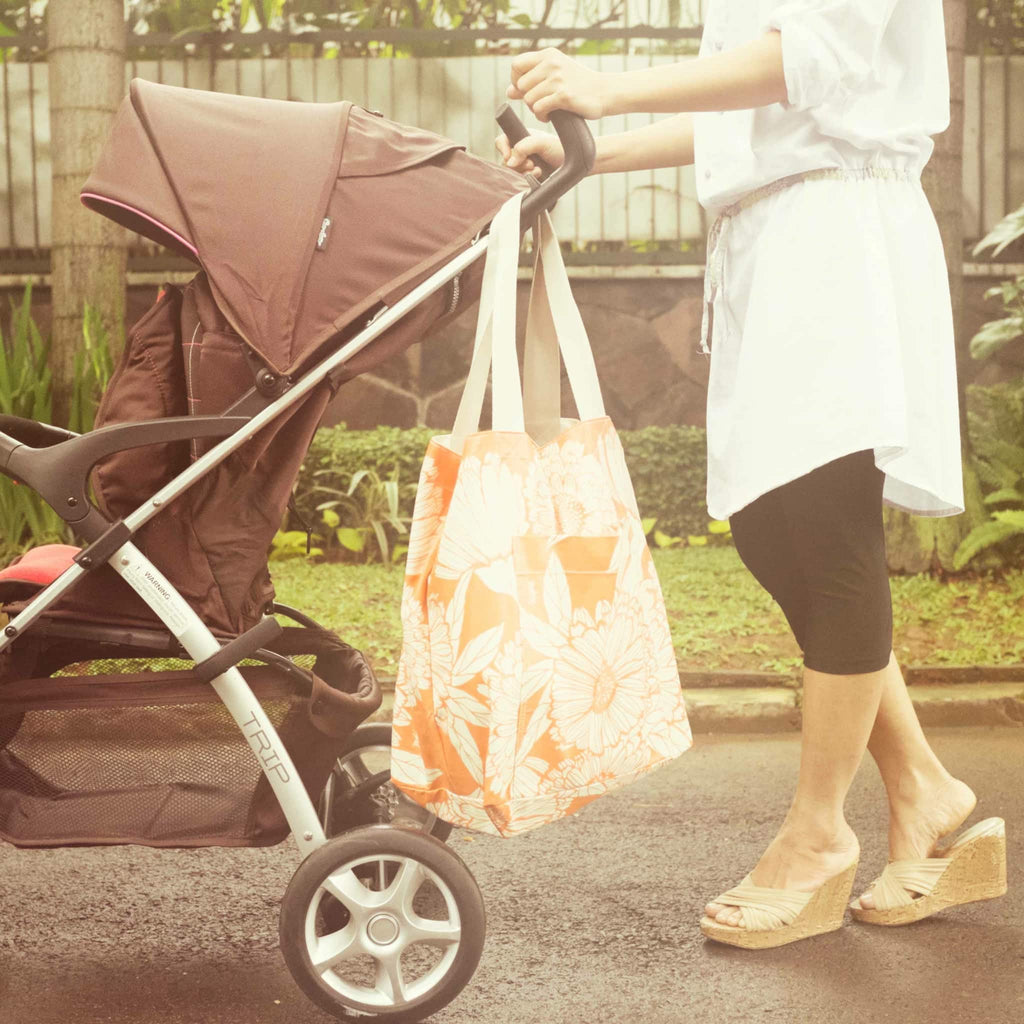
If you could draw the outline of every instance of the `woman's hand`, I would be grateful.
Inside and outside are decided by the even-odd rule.
[[[512,63],[511,84],[506,92],[510,99],[523,99],[538,119],[547,123],[551,111],[560,109],[574,112],[588,119],[597,119],[609,113],[608,105],[610,76],[587,68],[554,48],[524,53],[515,58]]]
[[[496,146],[508,167],[539,178],[541,171],[529,157],[536,156],[543,160],[553,171],[564,163],[564,150],[557,136],[546,134],[534,134],[528,136],[512,147],[506,135],[502,134],[495,139]]]

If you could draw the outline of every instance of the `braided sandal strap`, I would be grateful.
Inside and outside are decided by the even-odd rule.
[[[914,903],[914,894],[925,896],[932,892],[951,862],[948,858],[929,858],[922,860],[911,860],[895,861],[887,864],[879,877],[875,880],[871,893],[875,910],[886,910]]]
[[[1002,818],[994,817],[979,822],[961,834],[942,852],[942,856],[918,860],[903,860],[889,863],[873,884],[874,909],[887,910],[914,902],[914,893],[925,896],[931,893],[950,864],[954,853],[969,844],[983,838],[1005,836],[1005,823]]]
[[[740,908],[744,927],[752,931],[771,931],[791,924],[807,905],[814,893],[762,887],[752,884],[749,874],[735,887],[722,894],[712,902]]]

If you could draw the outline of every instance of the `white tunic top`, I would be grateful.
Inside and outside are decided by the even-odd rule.
[[[717,221],[709,238],[707,294],[711,311],[710,368],[707,415],[708,512],[723,520],[767,491],[853,451],[873,447],[876,466],[885,471],[883,502],[920,515],[951,516],[964,510],[953,325],[946,267],[938,228],[919,179],[933,148],[932,138],[949,124],[949,90],[942,0],[711,0],[700,52],[703,57],[780,29],[788,102],[750,110],[695,114],[695,157],[699,200]],[[778,179],[824,167],[828,175],[786,184]]]

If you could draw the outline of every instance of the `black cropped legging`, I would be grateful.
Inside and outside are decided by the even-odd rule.
[[[892,645],[892,610],[882,515],[883,472],[875,467],[872,448],[834,460],[764,494],[729,518],[736,551],[750,571],[781,607],[804,654],[805,667],[832,674],[856,674],[880,670],[888,664]]]

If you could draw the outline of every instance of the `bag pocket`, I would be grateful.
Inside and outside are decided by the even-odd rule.
[[[577,610],[585,608],[592,617],[599,602],[613,600],[617,575],[611,567],[612,558],[620,539],[618,534],[602,534],[593,536],[521,536],[513,538],[513,563],[519,601],[524,609],[556,626],[554,619],[572,618]]]

